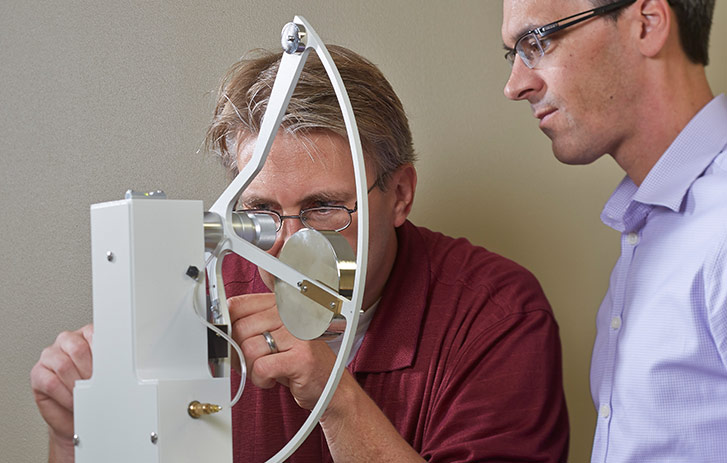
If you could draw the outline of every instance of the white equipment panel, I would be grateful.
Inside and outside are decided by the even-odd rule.
[[[94,205],[91,209],[94,322],[93,359],[93,375],[90,380],[77,382],[74,392],[76,447],[76,463],[91,463],[175,463],[187,461],[211,461],[224,463],[232,461],[231,414],[228,408],[214,414],[195,419],[187,413],[188,405],[194,400],[216,404],[228,404],[230,399],[229,377],[213,378],[209,370],[207,355],[207,328],[201,324],[194,312],[195,307],[205,307],[204,291],[197,291],[198,281],[185,273],[190,266],[196,267],[204,279],[203,202],[137,198]]]

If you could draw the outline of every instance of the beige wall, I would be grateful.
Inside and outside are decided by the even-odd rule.
[[[509,70],[502,57],[500,34],[501,6],[498,0],[439,2],[369,0],[365,2],[272,2],[261,0],[214,2],[46,2],[9,0],[0,4],[0,199],[2,203],[0,288],[2,373],[0,377],[0,436],[1,460],[11,462],[41,462],[45,454],[45,428],[36,411],[28,385],[28,373],[44,346],[50,344],[60,330],[75,328],[91,320],[88,205],[121,197],[127,188],[143,190],[162,188],[173,198],[203,199],[208,207],[224,187],[224,176],[215,162],[196,153],[211,109],[210,93],[225,68],[251,47],[275,47],[281,26],[296,14],[305,15],[327,42],[350,46],[379,64],[401,96],[411,119],[419,158],[420,183],[413,219],[419,224],[464,237],[523,263],[539,277],[557,313],[564,347],[565,381],[573,432],[571,461],[582,462],[588,458],[595,417],[588,390],[588,372],[595,314],[618,250],[616,235],[599,222],[600,209],[622,174],[609,158],[588,167],[566,167],[556,163],[526,104],[507,103],[501,92]],[[727,5],[718,3],[709,76],[715,92],[727,92]]]

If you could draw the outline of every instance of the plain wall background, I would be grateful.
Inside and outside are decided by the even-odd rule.
[[[420,182],[412,218],[415,223],[468,239],[522,263],[538,276],[553,306],[560,325],[564,352],[565,382],[572,429],[571,462],[588,460],[596,415],[589,397],[588,374],[595,316],[618,252],[618,236],[599,222],[600,209],[623,175],[609,157],[587,167],[565,167],[553,158],[547,138],[539,132],[527,104],[507,102],[501,91],[510,70],[502,58],[500,31],[502,9],[500,0],[327,2],[322,0],[271,2],[266,0],[181,2],[79,1],[53,2],[5,0],[0,6],[0,197],[2,202],[0,291],[2,372],[0,376],[0,441],[2,462],[40,462],[46,457],[46,430],[32,399],[28,376],[42,349],[63,329],[74,329],[91,321],[89,204],[122,198],[126,189],[164,189],[172,199],[203,199],[208,208],[226,186],[224,174],[215,160],[198,152],[211,113],[213,92],[222,73],[249,48],[276,48],[281,27],[298,13],[306,17],[326,42],[351,47],[378,64],[402,99],[413,127]],[[715,94],[727,91],[727,7],[722,0],[717,5],[708,73]]]

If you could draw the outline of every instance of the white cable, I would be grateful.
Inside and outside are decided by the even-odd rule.
[[[237,343],[226,333],[208,321],[200,312],[197,305],[197,294],[199,289],[202,285],[203,278],[201,281],[197,281],[194,291],[193,304],[194,311],[201,323],[223,338],[234,348],[238,355],[240,363],[240,372],[241,380],[236,394],[228,406],[231,408],[238,402],[242,394],[244,388],[247,372],[245,359],[241,349]]]

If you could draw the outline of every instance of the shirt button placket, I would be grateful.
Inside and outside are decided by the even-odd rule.
[[[599,417],[605,421],[599,427],[603,433],[603,441],[600,447],[600,455],[593,454],[593,461],[605,461],[610,442],[610,424],[612,413],[610,402],[613,392],[613,371],[615,363],[615,354],[619,332],[623,322],[621,314],[623,313],[627,278],[636,247],[640,240],[639,233],[633,231],[622,235],[622,251],[620,260],[617,266],[620,275],[614,287],[614,303],[612,307],[609,336],[610,340],[608,351],[610,375],[600,396],[602,400],[598,410]]]

